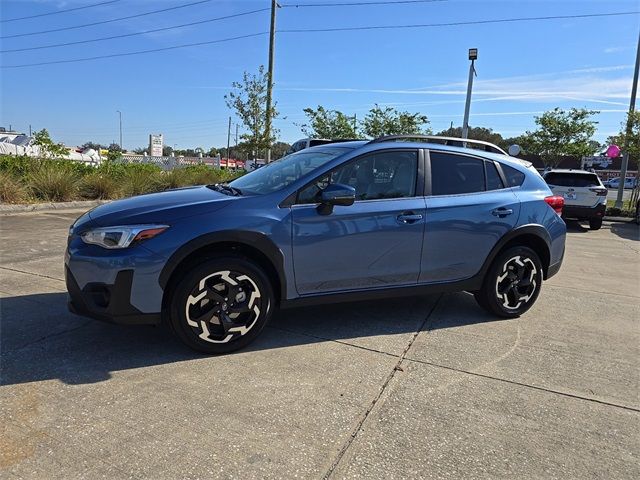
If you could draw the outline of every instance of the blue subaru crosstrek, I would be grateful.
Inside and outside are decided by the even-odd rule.
[[[192,187],[134,197],[102,205],[81,216],[70,228],[65,264],[71,312],[121,324],[159,324],[165,321],[185,344],[204,353],[222,353],[241,348],[256,338],[277,308],[405,295],[455,291],[470,291],[482,307],[497,317],[517,317],[529,309],[538,298],[542,282],[558,272],[564,255],[566,230],[561,214],[564,199],[555,196],[530,163],[509,156],[494,145],[468,141],[465,145],[479,148],[453,147],[447,139],[394,136],[374,140],[329,144],[296,152],[226,184]]]

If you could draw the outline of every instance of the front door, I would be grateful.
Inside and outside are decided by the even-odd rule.
[[[350,161],[314,182],[299,192],[297,202],[292,208],[293,234],[293,256],[297,292],[305,294],[417,284],[419,274],[425,219],[425,199],[418,190],[418,152],[414,150],[391,150],[364,155]],[[356,202],[350,206],[335,206],[330,214],[321,214],[318,209],[319,191],[329,183],[351,184],[356,190]]]

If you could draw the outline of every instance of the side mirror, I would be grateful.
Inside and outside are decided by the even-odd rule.
[[[522,151],[520,146],[516,144],[509,146],[508,151],[509,156],[515,157],[521,153],[521,151]]]
[[[321,192],[321,203],[318,208],[318,213],[325,215],[331,214],[335,205],[343,206],[350,206],[355,202],[356,192],[354,187],[342,184],[330,184]]]

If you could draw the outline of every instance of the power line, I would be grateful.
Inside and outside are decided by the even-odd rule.
[[[23,20],[42,17],[46,16],[55,15],[63,13],[91,8],[104,5],[116,3],[122,0],[111,0],[89,5],[76,7],[50,12],[27,16],[21,17],[15,17],[13,18],[0,20],[0,23]]]
[[[539,21],[544,20],[567,19],[617,16],[636,15],[640,13],[640,11],[634,11],[630,12],[602,13],[592,14],[570,15],[554,16],[532,17],[525,17],[505,19],[484,20],[423,24],[389,25],[377,26],[344,27],[311,29],[297,29],[279,30],[279,33],[304,33],[327,32],[390,29],[415,28],[458,26],[484,24],[504,23],[526,21]]]
[[[60,60],[26,64],[12,65],[2,65],[0,68],[6,69],[48,65],[57,64],[72,63],[88,61],[100,59],[121,57],[137,55],[177,49],[195,46],[207,45],[232,41],[242,39],[266,35],[270,32],[260,32],[258,33],[250,34],[222,39],[173,46],[146,50],[113,54],[74,59]]]
[[[293,8],[316,7],[330,7],[353,6],[368,6],[383,5],[406,4],[431,3],[447,1],[449,0],[396,0],[394,1],[382,1],[360,2],[327,3],[313,3],[291,4],[285,4],[280,6],[283,8]]]
[[[506,19],[484,20],[461,22],[403,25],[372,26],[350,27],[327,28],[323,29],[299,29],[279,30],[279,33],[306,33],[367,30],[386,29],[419,28],[472,25],[527,21],[538,21],[547,20],[603,17],[633,15],[639,14],[640,12],[636,11],[632,12],[623,12],[556,16],[534,17],[525,17]],[[260,36],[268,34],[270,32],[260,32],[251,34],[210,41],[200,42],[146,50],[81,58],[14,65],[2,65],[0,68],[6,69],[80,62],[102,59],[138,55],[189,47],[213,44]]]
[[[209,19],[183,24],[160,28],[136,32],[92,39],[69,42],[16,49],[0,50],[0,53],[6,53],[36,50],[67,46],[97,42],[134,36],[181,28],[218,21],[249,15],[269,10],[269,7],[255,10]]]
[[[135,18],[141,17],[158,13],[166,12],[210,2],[214,0],[200,0],[198,1],[176,6],[147,12],[106,20],[91,23],[60,28],[40,31],[1,36],[0,39],[14,38],[63,31],[110,23]]]

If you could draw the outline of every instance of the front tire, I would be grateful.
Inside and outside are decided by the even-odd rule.
[[[589,226],[591,230],[598,230],[601,228],[603,220],[602,218],[593,218],[589,219]]]
[[[273,312],[275,301],[273,290],[268,278],[260,268],[242,257],[230,256],[209,260],[189,271],[176,283],[171,295],[170,308],[170,323],[178,337],[190,348],[208,354],[219,354],[228,353],[245,347],[255,339],[268,322]]]
[[[481,289],[473,294],[480,306],[489,312],[504,318],[515,318],[527,311],[535,302],[540,292],[542,281],[542,265],[538,256],[532,249],[522,246],[510,248],[497,256],[486,275]]]

